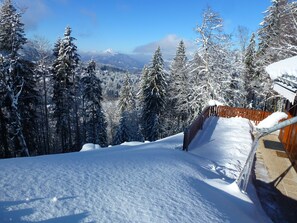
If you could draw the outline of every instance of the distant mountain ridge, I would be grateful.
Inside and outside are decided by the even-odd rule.
[[[137,72],[141,71],[144,65],[149,62],[149,58],[144,57],[139,55],[139,57],[136,55],[130,55],[116,52],[112,49],[108,49],[102,52],[80,52],[81,57],[82,61],[89,61],[92,59],[97,63],[102,66],[107,65],[124,70],[131,72]]]

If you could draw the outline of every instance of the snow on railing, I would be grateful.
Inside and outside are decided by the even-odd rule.
[[[211,116],[215,116],[227,118],[234,117],[239,117],[246,118],[252,121],[256,124],[257,124],[271,114],[271,112],[264,111],[260,110],[255,110],[243,108],[237,108],[225,106],[218,106],[214,105],[216,106],[209,106],[204,109],[201,114],[194,121],[184,132],[184,135],[183,150],[187,151],[189,145],[198,132],[200,130],[201,130],[206,119]]]

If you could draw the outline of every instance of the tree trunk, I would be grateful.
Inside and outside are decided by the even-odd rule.
[[[12,129],[12,135],[17,139],[19,144],[21,148],[21,152],[25,154],[26,156],[30,156],[28,148],[24,137],[20,113],[18,107],[18,100],[23,88],[24,84],[24,80],[23,79],[21,84],[16,86],[11,86],[11,83],[8,82],[7,89],[8,94],[11,101],[11,114],[10,114]],[[17,91],[16,93],[14,92]]]
[[[44,98],[44,105],[45,121],[45,153],[48,154],[49,154],[49,122],[48,117],[47,100],[47,93],[46,80],[46,76],[44,72],[43,75],[43,82]]]
[[[0,110],[0,115],[1,131],[1,141],[3,142],[1,142],[4,149],[4,158],[8,158],[11,157],[11,154],[8,147],[7,135],[7,131],[4,115],[1,109]]]

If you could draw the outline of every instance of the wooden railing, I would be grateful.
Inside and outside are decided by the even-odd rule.
[[[287,154],[293,165],[296,171],[297,171],[297,124],[293,124],[293,125],[288,126],[280,130],[279,137],[279,138],[285,149]],[[288,119],[292,118],[293,117],[291,114],[287,113],[288,115]]]
[[[257,124],[271,114],[271,112],[264,111],[258,110],[254,110],[243,108],[236,108],[225,106],[212,106],[203,110],[202,112],[190,126],[185,130],[184,135],[183,150],[188,150],[188,147],[191,142],[200,129],[202,129],[204,123],[207,118],[211,116],[215,116],[227,118],[235,117],[239,117],[246,118],[253,121]]]
[[[226,118],[235,117],[240,117],[248,119],[252,121],[256,124],[257,124],[261,121],[273,113],[269,112],[260,110],[255,110],[243,108],[236,108],[225,106],[220,106],[218,107],[217,108],[217,116]]]
[[[183,149],[184,150],[188,151],[188,146],[194,138],[198,132],[200,130],[201,130],[206,119],[211,116],[216,116],[217,112],[217,107],[215,106],[211,106],[213,107],[206,107],[202,112],[194,121],[184,132]]]

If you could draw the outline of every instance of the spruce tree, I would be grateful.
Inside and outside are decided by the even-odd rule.
[[[74,42],[75,38],[71,36],[71,27],[66,27],[63,39],[59,40],[58,41],[55,46],[54,55],[57,56],[53,64],[53,78],[54,82],[53,91],[54,115],[56,119],[56,124],[57,134],[59,135],[59,139],[62,152],[66,152],[76,150],[78,145],[74,145],[78,143],[73,141],[73,132],[76,133],[75,137],[77,137],[77,126],[72,127],[74,122],[78,121],[77,112],[75,107],[76,105],[75,91],[76,85],[76,70],[78,66],[79,59],[79,55],[77,53],[77,48]]]
[[[101,83],[100,79],[96,75],[96,64],[94,61],[90,61],[86,69],[85,75],[82,79],[83,91],[83,96],[85,117],[86,129],[86,142],[91,143],[98,144],[103,147],[105,147],[108,145],[107,138],[107,125],[106,118],[103,112],[102,106],[101,104],[103,99],[102,92]]]
[[[209,99],[207,94],[205,93],[207,89],[207,82],[208,82],[204,67],[204,61],[201,55],[197,52],[196,52],[193,58],[189,63],[187,71],[189,74],[189,99],[190,116],[189,120],[194,120],[201,112],[203,108]]]
[[[142,122],[143,134],[145,138],[150,141],[153,141],[158,139],[162,136],[163,130],[162,128],[164,120],[163,116],[165,111],[166,98],[167,84],[165,75],[164,64],[160,48],[159,46],[154,55],[150,66],[148,69],[147,80],[143,83],[145,83],[143,91],[143,99]]]
[[[288,3],[288,0],[271,0],[272,4],[265,13],[265,16],[263,20],[260,24],[260,28],[258,32],[259,46],[258,55],[261,60],[261,64],[265,66],[277,61],[284,59],[281,53],[281,44],[282,38],[285,38],[284,33],[285,18],[284,15],[286,7]]]
[[[128,111],[132,111],[136,109],[136,105],[135,96],[133,92],[131,80],[129,74],[126,74],[126,75],[122,89],[120,93],[119,107],[121,112]]]
[[[5,90],[2,92],[4,97],[1,99],[5,101],[0,114],[4,116],[0,118],[6,123],[6,129],[2,135],[8,133],[10,140],[4,142],[5,146],[9,144],[9,148],[14,148],[14,154],[23,153],[21,154],[29,156],[28,141],[30,141],[30,146],[33,147],[35,143],[34,141],[36,136],[30,138],[31,131],[33,132],[36,125],[36,119],[35,112],[38,99],[37,100],[38,94],[36,90],[36,82],[33,70],[33,64],[21,58],[19,52],[27,41],[24,32],[24,26],[21,22],[21,15],[13,5],[11,0],[5,0],[0,9],[0,41],[1,63],[1,84]],[[1,128],[5,128],[3,124]],[[25,125],[27,129],[23,129]]]
[[[39,138],[37,146],[38,154],[49,154],[53,150],[51,141],[52,137],[51,128],[53,125],[49,122],[51,121],[50,117],[51,99],[50,95],[52,95],[52,84],[53,86],[52,78],[50,70],[51,62],[51,54],[50,43],[45,39],[41,37],[36,37],[35,39],[28,41],[25,52],[28,57],[34,59],[35,62],[34,71],[36,73],[37,83],[37,88],[41,95],[39,102],[39,106],[37,110],[38,119],[37,128]]]
[[[169,126],[172,132],[170,135],[178,132],[183,130],[187,126],[187,122],[189,115],[189,109],[188,98],[189,92],[188,86],[187,63],[187,59],[185,46],[183,41],[180,41],[177,49],[176,54],[171,65],[170,79],[168,83],[168,90],[169,100],[166,100],[170,103],[165,107],[170,108],[168,113],[170,114],[169,121],[174,120],[177,121]]]
[[[18,52],[26,42],[27,40],[24,33],[24,25],[21,21],[21,14],[17,12],[16,8],[13,5],[11,0],[5,0],[2,5],[0,11],[0,49],[2,54],[5,55],[10,54],[10,57],[14,59],[18,56]]]
[[[253,33],[251,37],[250,42],[247,48],[244,60],[245,68],[245,74],[244,72],[245,78],[245,89],[247,93],[247,104],[251,107],[252,107],[254,102],[255,102],[255,97],[254,86],[258,85],[257,84],[256,62],[256,49],[255,34]]]
[[[116,134],[114,137],[113,143],[115,144],[119,144],[124,142],[135,141],[142,141],[142,137],[140,133],[138,117],[136,106],[135,96],[134,95],[130,78],[130,77],[127,73],[120,95],[119,106],[121,113],[121,115],[118,128],[117,129]]]

